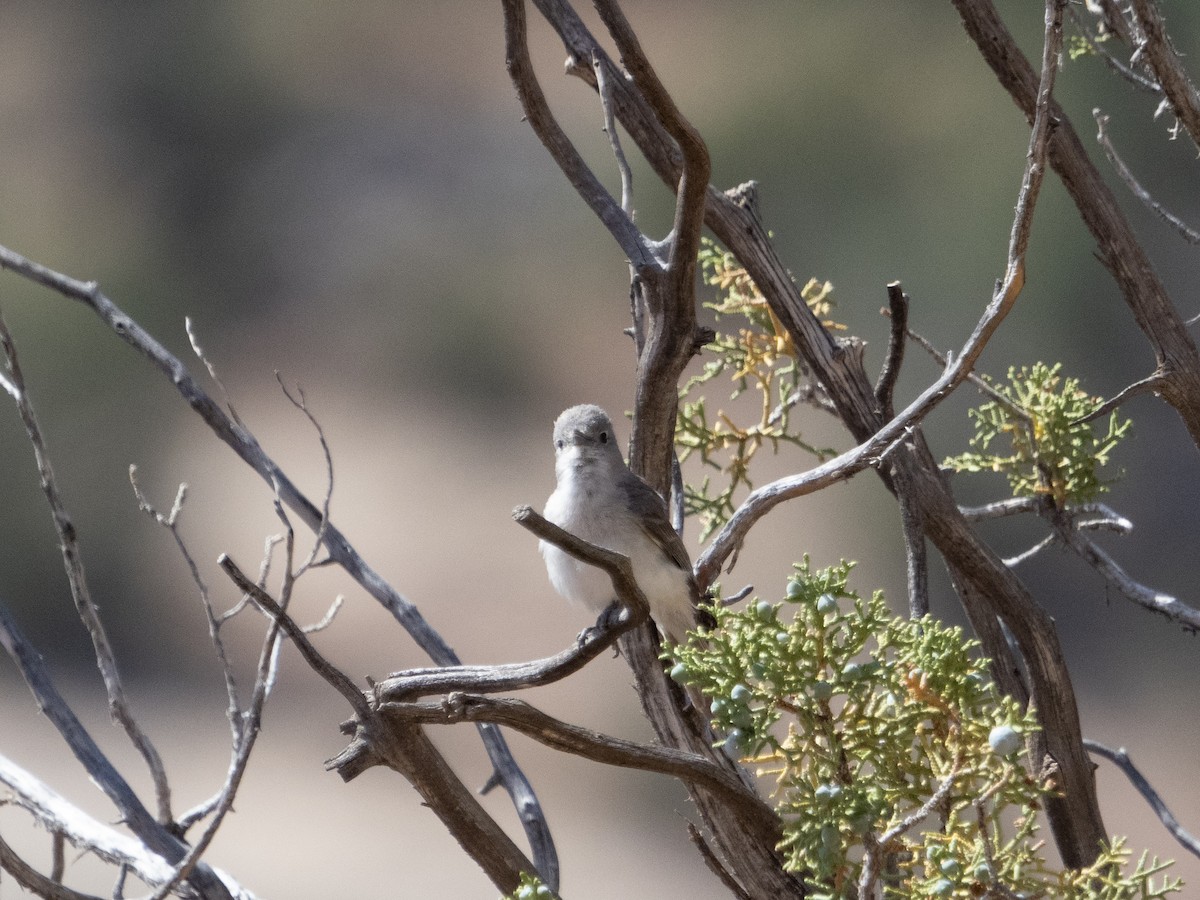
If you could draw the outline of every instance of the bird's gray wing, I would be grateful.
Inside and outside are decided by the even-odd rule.
[[[695,580],[690,558],[681,538],[670,523],[665,501],[649,484],[631,471],[627,471],[628,477],[621,480],[628,508],[640,523],[647,536],[686,574],[697,624],[710,629],[716,628],[716,620],[710,611],[700,608],[701,595],[699,587]]]
[[[621,483],[628,509],[654,543],[682,570],[690,574],[692,570],[691,560],[682,540],[670,523],[665,502],[659,494],[645,481],[630,471]]]

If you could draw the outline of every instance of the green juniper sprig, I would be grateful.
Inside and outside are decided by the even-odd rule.
[[[847,585],[851,562],[814,572],[807,559],[796,566],[782,601],[757,600],[738,610],[715,604],[716,628],[691,636],[685,644],[668,648],[672,677],[710,696],[712,718],[727,751],[746,760],[773,782],[772,798],[785,830],[779,847],[790,870],[803,874],[814,898],[857,897],[863,875],[882,883],[886,898],[1014,896],[1129,900],[1161,897],[1178,890],[1180,882],[1158,877],[1163,865],[1144,858],[1129,873],[1127,852],[1118,839],[1087,870],[1058,870],[1044,860],[1037,816],[1053,784],[1043,783],[1028,763],[1024,738],[1038,729],[1035,714],[998,693],[975,641],[929,617],[914,620],[892,617],[880,593],[864,599]]]
[[[1014,497],[1049,496],[1060,510],[1069,503],[1089,502],[1108,490],[1111,481],[1101,480],[1098,470],[1107,464],[1116,445],[1130,433],[1131,421],[1120,419],[1115,411],[1108,417],[1106,429],[1097,429],[1089,418],[1103,402],[1080,389],[1078,379],[1061,377],[1061,363],[1050,366],[1039,362],[1030,367],[1009,368],[1008,384],[993,386],[997,398],[969,411],[976,430],[969,443],[978,449],[948,458],[943,465],[960,472],[996,471],[1005,474]]]

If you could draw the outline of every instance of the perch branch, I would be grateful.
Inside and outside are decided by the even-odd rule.
[[[513,513],[514,520],[540,538],[554,544],[577,558],[600,568],[610,575],[616,594],[628,614],[614,617],[602,615],[596,626],[585,630],[572,647],[546,659],[510,664],[412,669],[392,674],[375,686],[374,694],[378,701],[399,701],[427,695],[464,691],[475,693],[496,693],[549,684],[573,674],[614,644],[618,638],[645,622],[649,615],[645,597],[633,578],[628,558],[580,539],[547,520],[528,506],[518,506]]]

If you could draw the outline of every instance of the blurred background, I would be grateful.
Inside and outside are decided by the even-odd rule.
[[[331,445],[336,471],[331,516],[364,555],[470,663],[524,660],[561,650],[589,620],[550,591],[534,540],[508,518],[516,503],[541,504],[554,486],[549,426],[564,406],[596,401],[618,417],[633,404],[624,259],[525,126],[505,69],[498,3],[134,2],[107,4],[5,0],[0,15],[0,243],[79,279],[90,279],[198,373],[182,324],[188,316],[240,415],[274,457],[314,499],[326,488],[321,450],[311,426],[283,397],[274,375],[302,388]],[[884,284],[898,278],[913,298],[911,325],[944,350],[960,346],[1001,272],[1028,135],[1023,119],[974,49],[950,4],[630,2],[625,7],[666,84],[709,143],[717,186],[759,181],[763,216],[795,276],[833,281],[837,318],[867,341],[868,371],[877,372],[886,340]],[[166,757],[180,811],[212,795],[224,779],[229,742],[222,689],[197,592],[169,536],[137,509],[126,474],[133,463],[151,500],[167,510],[181,481],[190,485],[181,527],[218,607],[237,599],[214,562],[222,551],[253,571],[267,535],[279,532],[268,489],[190,413],[168,382],[81,307],[5,273],[0,291],[99,603],[141,719]],[[208,858],[262,897],[495,897],[496,891],[397,775],[373,770],[346,786],[321,766],[344,746],[336,726],[350,711],[289,649],[246,782]],[[1133,606],[1070,554],[1050,549],[1017,570],[1060,626],[1088,737],[1128,748],[1186,826],[1200,831],[1195,638]],[[594,767],[512,736],[513,749],[538,788],[562,855],[565,897],[725,897],[686,841],[686,793],[667,779]],[[1049,177],[1035,219],[1027,288],[981,367],[1000,377],[1010,365],[1059,360],[1092,393],[1108,396],[1150,373],[1155,363],[1059,183]],[[73,611],[29,447],[8,403],[0,413],[0,601],[18,617],[101,744],[149,796],[143,771],[107,718],[88,640]],[[1196,451],[1170,408],[1145,396],[1126,407],[1136,426],[1114,463],[1127,472],[1108,500],[1137,524],[1132,535],[1103,542],[1136,579],[1195,604],[1200,476]],[[857,589],[884,589],[899,612],[905,580],[897,507],[876,478],[869,475],[780,509],[760,525],[726,585],[778,598],[793,560],[858,559]],[[1194,146],[1097,58],[1066,61],[1057,93],[1082,136],[1090,140],[1094,105],[1112,114],[1112,138],[1147,187],[1187,220],[1200,221]],[[295,614],[315,622],[340,592],[346,605],[317,644],[356,680],[426,662],[390,616],[345,578],[324,569],[301,582]],[[6,661],[0,662],[0,749],[104,821],[113,818]],[[608,658],[530,699],[562,718],[632,738],[649,738],[624,662]],[[562,72],[563,50],[530,11],[535,57],[555,111],[607,184],[617,183],[594,95]],[[1184,317],[1196,314],[1196,252],[1117,189]],[[1107,828],[1164,857],[1181,853],[1122,777],[1099,765]],[[938,455],[962,452],[974,395],[964,390],[930,417],[925,431]],[[670,224],[670,193],[637,164],[634,196],[643,228],[660,237]],[[432,732],[470,786],[486,781],[488,766],[473,730]],[[44,866],[50,840],[13,809],[0,807],[0,835]],[[245,614],[226,629],[246,693],[262,622]],[[1200,8],[1163,3],[1184,59],[1200,59]],[[1040,53],[1041,7],[1008,1],[999,7],[1029,55]],[[999,553],[1016,554],[1043,536],[1041,525],[1008,520],[986,530]],[[907,403],[937,372],[914,348],[896,399]],[[851,442],[829,417],[812,412],[804,432],[814,444],[846,449]],[[107,892],[109,875],[89,860],[70,859],[69,884]],[[1002,479],[958,480],[964,504],[1002,497]],[[763,463],[758,480],[810,467],[812,459],[788,452]],[[958,622],[958,605],[935,563],[933,610]],[[506,797],[484,801],[517,834]],[[1197,884],[1200,864],[1182,859],[1177,870]],[[5,879],[0,898],[21,896]]]

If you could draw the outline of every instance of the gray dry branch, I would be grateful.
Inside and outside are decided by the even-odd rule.
[[[113,332],[150,361],[165,376],[210,429],[271,486],[281,503],[294,511],[305,525],[318,535],[331,559],[395,617],[420,647],[439,665],[459,665],[461,661],[441,635],[423,618],[417,608],[390,585],[366,562],[319,506],[309,500],[261,447],[253,435],[204,391],[181,362],[105,295],[95,282],[82,282],[27,259],[6,247],[0,246],[0,266],[90,308]],[[558,859],[548,824],[530,782],[516,762],[501,731],[488,723],[477,726],[494,769],[487,786],[502,785],[510,796],[529,841],[536,869],[547,884],[558,884]],[[430,770],[450,771],[432,745],[414,747]]]

